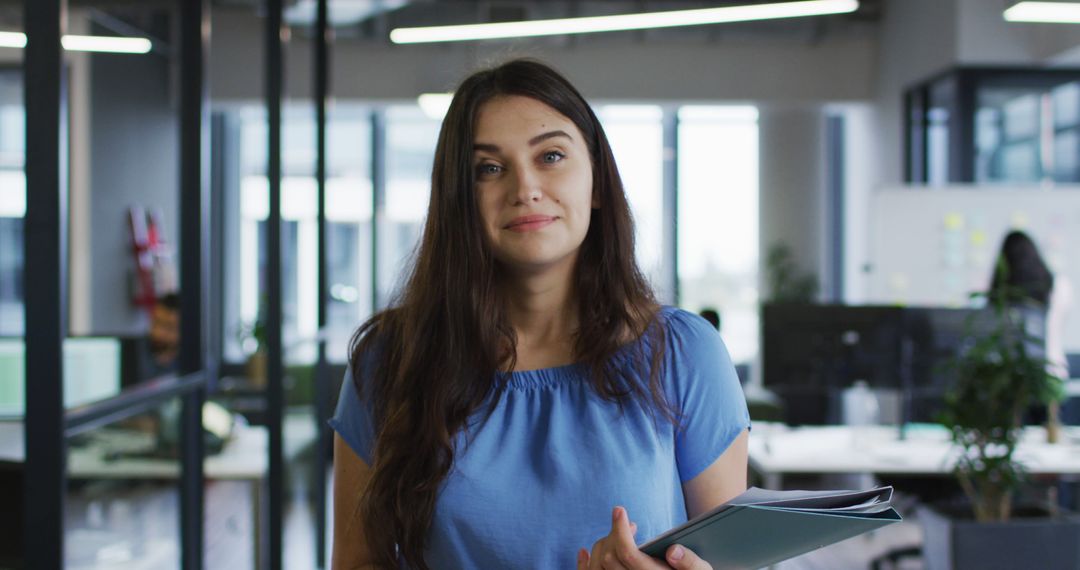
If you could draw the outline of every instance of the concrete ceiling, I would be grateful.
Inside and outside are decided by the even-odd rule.
[[[385,41],[388,30],[396,27],[488,22],[621,14],[636,12],[702,8],[766,2],[763,0],[507,0],[330,0],[330,17],[339,38]],[[556,37],[549,40],[554,44],[592,40],[596,36],[611,36],[654,41],[719,40],[726,38],[760,37],[766,39],[791,39],[797,41],[816,41],[827,35],[849,33],[851,28],[864,29],[880,20],[884,0],[861,0],[860,9],[854,13],[840,16],[690,27],[569,37]],[[71,10],[85,9],[101,15],[101,20],[114,19],[114,23],[125,24],[158,37],[168,37],[167,16],[176,7],[176,0],[67,0]],[[316,0],[285,0],[286,22],[302,35],[313,25]],[[22,0],[0,0],[0,29],[21,29]],[[215,9],[262,11],[266,0],[210,0]]]

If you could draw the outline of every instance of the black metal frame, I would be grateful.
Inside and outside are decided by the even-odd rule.
[[[62,346],[67,330],[67,182],[65,141],[66,85],[63,75],[61,40],[66,20],[64,0],[24,0],[24,29],[29,39],[24,54],[24,103],[26,107],[26,213],[24,229],[25,281],[34,287],[25,287],[25,340],[26,346],[25,389],[25,490],[22,508],[25,543],[24,561],[27,568],[63,568],[64,546],[63,524],[66,446],[63,431],[64,427]]]
[[[827,185],[826,190],[827,201],[826,218],[828,254],[828,281],[827,300],[840,304],[844,299],[844,269],[845,259],[844,252],[845,228],[846,188],[844,172],[846,141],[844,130],[845,120],[842,115],[828,115],[825,120],[826,158]]]
[[[927,157],[926,146],[927,116],[926,112],[927,96],[925,85],[907,91],[904,96],[903,114],[903,152],[904,180],[909,183],[916,182],[925,182],[927,178]]]
[[[326,154],[327,122],[327,100],[329,93],[329,49],[328,0],[318,0],[315,35],[314,64],[315,72],[314,85],[316,120],[316,163],[315,167],[317,191],[317,267],[318,277],[317,324],[319,335],[314,381],[316,448],[313,482],[315,487],[316,551],[316,568],[326,567],[326,469],[329,462],[329,448],[330,434],[327,422],[329,415],[329,369],[326,352],[327,344],[324,333],[327,325],[328,293],[326,199],[327,158]]]
[[[207,250],[209,167],[208,137],[209,127],[207,109],[208,91],[207,72],[210,10],[208,0],[177,0],[180,20],[180,107],[178,116],[180,136],[180,205],[181,217],[180,248],[181,290],[184,294],[181,305],[179,369],[182,374],[194,374],[203,380],[183,395],[181,418],[181,476],[180,489],[181,567],[185,570],[199,570],[203,567],[204,549],[204,440],[202,432],[202,408],[206,398],[206,352],[205,299],[208,289]]]
[[[267,285],[267,413],[269,436],[269,551],[267,559],[270,570],[281,570],[283,565],[284,460],[283,455],[283,410],[284,406],[282,320],[283,315],[281,281],[282,276],[281,217],[281,144],[283,84],[283,11],[282,0],[266,0],[266,97],[268,128],[268,160],[269,210],[267,222],[267,247],[268,257],[266,281]]]
[[[64,547],[65,456],[67,439],[95,428],[145,412],[174,397],[182,396],[181,553],[184,570],[198,570],[203,563],[203,442],[200,416],[207,381],[203,299],[208,276],[205,266],[207,206],[206,84],[209,8],[207,1],[178,1],[181,16],[180,109],[181,267],[182,291],[189,292],[182,305],[180,365],[183,376],[162,379],[124,390],[117,396],[65,412],[63,402],[63,340],[67,332],[67,179],[66,84],[60,40],[66,20],[66,0],[25,0],[25,28],[29,38],[23,67],[25,92],[27,208],[25,231],[25,280],[35,286],[25,288],[26,336],[26,455],[23,515],[25,534],[24,565],[29,568],[62,568]]]
[[[194,392],[204,388],[206,381],[205,373],[200,371],[178,377],[165,377],[149,382],[145,382],[124,390],[117,396],[85,406],[72,409],[65,414],[65,423],[64,434],[66,438],[71,438],[79,435],[155,409],[170,399],[176,397],[185,397]]]

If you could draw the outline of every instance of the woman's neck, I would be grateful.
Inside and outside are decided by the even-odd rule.
[[[578,307],[570,270],[551,271],[540,274],[520,275],[512,276],[504,280],[507,316],[517,338],[517,369],[529,369],[571,363],[573,356],[574,334],[578,327]]]

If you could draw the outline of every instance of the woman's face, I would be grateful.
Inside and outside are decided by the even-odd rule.
[[[550,107],[536,100],[520,96],[499,96],[485,103],[478,112],[473,159],[479,208],[488,242],[498,260],[514,270],[529,273],[543,272],[555,267],[572,265],[589,228],[591,209],[596,205],[593,197],[591,156],[582,135],[573,122]]]

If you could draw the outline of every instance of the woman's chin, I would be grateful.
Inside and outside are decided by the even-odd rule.
[[[500,257],[501,264],[513,274],[526,275],[532,276],[565,269],[571,266],[575,256],[572,252],[560,254],[522,254]]]

